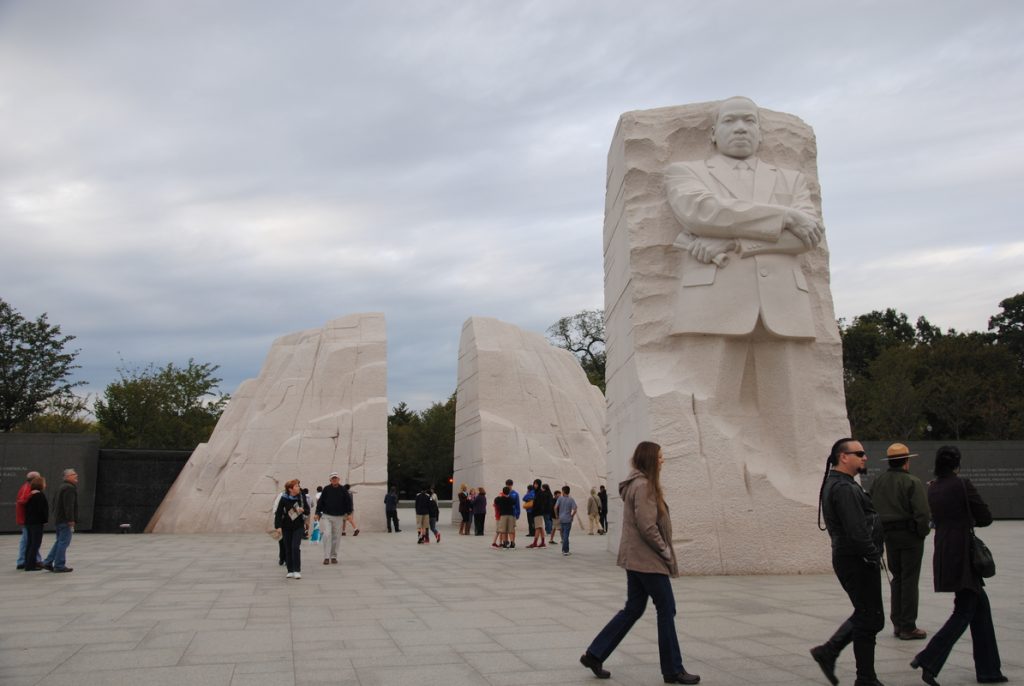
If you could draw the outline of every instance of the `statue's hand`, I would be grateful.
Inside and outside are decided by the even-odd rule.
[[[716,258],[736,249],[736,242],[732,239],[721,239],[702,237],[695,237],[690,244],[688,250],[692,256],[702,263],[707,264],[714,262],[718,263]]]
[[[786,212],[784,228],[792,233],[809,249],[816,247],[820,242],[824,233],[824,229],[821,223],[812,216],[799,210],[789,208]]]

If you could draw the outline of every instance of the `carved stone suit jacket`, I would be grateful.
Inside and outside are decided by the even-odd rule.
[[[723,267],[702,263],[688,253],[683,258],[680,289],[677,296],[672,334],[750,335],[760,317],[769,332],[780,337],[806,340],[816,338],[808,285],[796,256],[808,250],[792,233],[783,230],[785,209],[794,208],[817,217],[803,173],[775,166],[753,157],[746,161],[755,167],[752,194],[738,181],[733,167],[738,161],[720,154],[706,160],[675,163],[666,168],[665,183],[669,203],[685,235],[713,238],[734,239],[740,244],[738,253],[729,253],[729,262]]]

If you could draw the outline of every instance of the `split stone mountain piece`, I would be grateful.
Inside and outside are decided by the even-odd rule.
[[[470,317],[463,326],[459,350],[454,469],[454,486],[486,487],[488,502],[486,529],[493,532],[494,520],[491,504],[509,477],[522,497],[527,485],[538,477],[554,490],[568,484],[580,510],[580,519],[586,522],[586,503],[590,488],[606,483],[605,406],[601,392],[589,382],[577,359],[570,352],[553,346],[544,336],[489,317]],[[526,515],[520,517],[519,527],[526,528]],[[459,516],[454,507],[453,520]]]
[[[844,399],[841,349],[829,286],[828,255],[822,233],[815,139],[811,128],[795,116],[758,108],[746,98],[626,113],[620,117],[609,154],[604,236],[609,482],[616,485],[628,470],[627,464],[638,441],[651,440],[662,445],[666,459],[661,480],[672,515],[681,570],[690,574],[809,573],[827,571],[830,559],[828,537],[816,528],[817,498],[830,443],[849,432]],[[609,546],[617,547],[621,502],[611,487]]]
[[[147,531],[165,533],[226,532],[261,532],[272,526],[272,504],[288,479],[297,478],[310,490],[328,483],[330,472],[337,471],[354,492],[356,520],[363,530],[384,530],[382,510],[387,476],[386,336],[384,314],[370,313],[345,316],[327,323],[322,329],[312,329],[283,336],[274,342],[258,377],[241,383],[207,443],[198,446],[150,522]]]

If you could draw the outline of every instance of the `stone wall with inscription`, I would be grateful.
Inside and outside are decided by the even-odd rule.
[[[80,520],[76,527],[82,531],[92,530],[93,521],[93,508],[96,490],[99,437],[94,434],[54,434],[0,433],[0,532],[19,532],[20,528],[15,521],[15,503],[17,492],[25,480],[27,471],[38,471],[46,479],[48,495],[51,499],[61,485],[63,469],[74,468],[79,475],[78,491]],[[53,529],[52,521],[47,527],[48,531]]]
[[[962,456],[960,475],[970,479],[988,505],[996,519],[1024,519],[1024,441],[919,441],[915,442],[899,441],[908,444],[912,452],[919,455],[910,460],[910,472],[926,483],[933,478],[934,457],[938,448],[944,445],[955,445],[960,449]],[[869,455],[869,474],[861,481],[869,491],[873,476],[886,469],[884,458],[886,449],[893,441],[869,441],[863,443]]]

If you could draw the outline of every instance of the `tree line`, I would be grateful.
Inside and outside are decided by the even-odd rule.
[[[837,321],[843,345],[843,369],[848,413],[853,434],[862,439],[999,440],[1024,439],[1024,292],[1002,300],[984,332],[943,331],[921,316],[912,325],[907,315],[892,308]],[[119,375],[92,404],[74,392],[84,381],[70,382],[79,350],[68,348],[75,338],[48,321],[45,313],[33,320],[26,318],[0,298],[0,432],[97,432],[106,448],[191,449],[208,439],[230,398],[218,388],[217,365],[189,360],[187,364],[119,368]],[[454,447],[455,399],[454,395],[417,413],[401,401],[388,415],[389,482],[412,494],[426,484],[450,498]],[[547,330],[549,341],[575,354],[591,383],[605,391],[605,338],[603,310],[585,310],[558,320]]]

